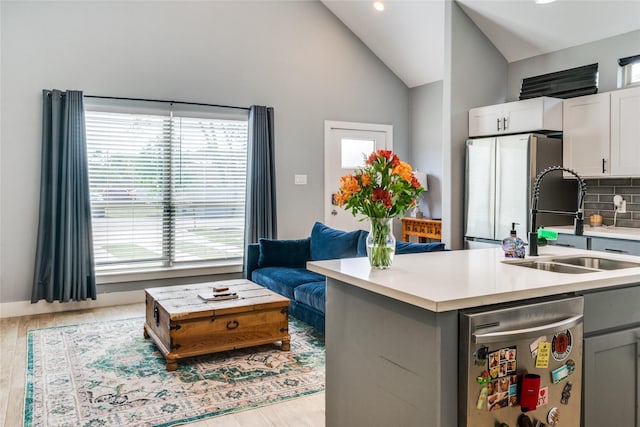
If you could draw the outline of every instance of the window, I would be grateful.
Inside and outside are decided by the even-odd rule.
[[[344,169],[354,169],[365,165],[365,162],[369,154],[375,151],[375,140],[345,138],[341,138],[341,167]]]
[[[247,112],[229,114],[204,108],[184,110],[151,103],[133,102],[117,105],[101,100],[97,104],[89,97],[86,103],[86,120],[95,263],[97,272],[127,272],[170,267],[242,263],[244,243],[244,216],[247,148]]]
[[[635,56],[629,57],[619,59],[618,62],[620,66],[622,87],[634,86],[635,85],[640,85],[640,54]]]

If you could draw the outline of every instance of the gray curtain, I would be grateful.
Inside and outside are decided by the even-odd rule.
[[[73,91],[43,90],[43,119],[39,223],[33,288],[31,303],[41,300],[66,302],[72,300],[96,299],[95,273],[93,255],[92,231],[83,96],[82,91]]]
[[[247,189],[245,223],[245,244],[258,242],[260,238],[277,238],[275,170],[274,151],[274,111],[272,107],[258,106],[252,106],[249,111],[249,122],[248,129],[249,135],[247,171]]]

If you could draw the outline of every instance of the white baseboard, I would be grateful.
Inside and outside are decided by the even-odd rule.
[[[4,318],[31,315],[96,308],[144,302],[145,298],[144,290],[138,290],[134,291],[128,291],[97,294],[97,300],[75,301],[63,303],[57,302],[49,303],[43,300],[33,304],[29,301],[21,301],[5,303],[0,303],[0,318]]]

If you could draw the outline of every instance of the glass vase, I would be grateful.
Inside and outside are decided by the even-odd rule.
[[[396,240],[393,234],[393,218],[369,218],[371,228],[366,240],[367,252],[371,267],[377,269],[388,269],[392,265],[395,252]]]

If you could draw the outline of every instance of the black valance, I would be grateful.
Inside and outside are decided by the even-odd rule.
[[[598,63],[588,65],[542,75],[530,77],[523,79],[522,84],[520,98],[522,100],[542,96],[548,96],[560,98],[568,98],[597,93]]]
[[[618,62],[619,66],[625,66],[631,63],[633,63],[639,61],[640,61],[640,55],[633,55],[635,56],[631,56],[623,58],[618,59]]]

